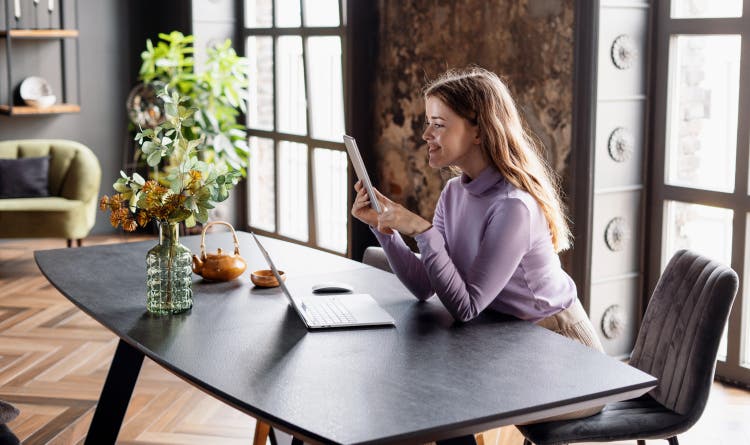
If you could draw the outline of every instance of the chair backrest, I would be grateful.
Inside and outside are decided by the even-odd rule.
[[[0,158],[7,158],[14,159],[21,158],[50,156],[49,171],[49,182],[48,187],[51,196],[60,196],[68,199],[79,200],[93,203],[91,211],[95,211],[101,179],[101,167],[95,154],[83,144],[73,141],[57,139],[29,139],[25,140],[16,140],[0,141]]]
[[[718,348],[738,287],[738,277],[734,270],[708,258],[687,250],[680,250],[673,256],[659,280],[647,308],[630,361],[631,365],[659,378],[659,385],[649,393],[658,402],[679,414],[700,417],[705,406],[713,379]]]
[[[363,263],[380,269],[392,273],[392,270],[389,264],[386,256],[384,250],[380,247],[370,246],[365,249],[362,260]]]

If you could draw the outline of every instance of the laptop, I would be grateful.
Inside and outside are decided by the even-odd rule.
[[[254,233],[250,232],[288,300],[295,311],[304,323],[308,329],[324,329],[381,326],[395,325],[394,319],[368,294],[314,295],[292,295],[279,275],[278,271],[268,253]]]

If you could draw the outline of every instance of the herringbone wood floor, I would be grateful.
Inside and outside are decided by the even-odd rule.
[[[8,400],[21,409],[21,415],[8,425],[25,444],[82,444],[117,342],[115,336],[72,305],[48,283],[38,270],[33,259],[33,250],[65,247],[64,240],[0,240],[0,399]],[[204,394],[146,358],[118,439],[119,444],[145,445],[168,444],[250,444],[254,428],[254,419]],[[679,438],[682,445],[727,444],[750,444],[750,393],[715,383],[706,413],[693,429]],[[510,427],[485,437],[485,445],[520,445],[523,439],[515,428]],[[85,245],[143,239],[123,235],[87,238]]]

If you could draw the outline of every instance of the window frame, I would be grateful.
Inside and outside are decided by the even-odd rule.
[[[738,18],[671,18],[671,1],[657,1],[654,17],[654,38],[655,50],[652,76],[654,96],[652,118],[650,181],[648,200],[648,212],[651,225],[647,232],[646,246],[651,246],[646,253],[647,290],[644,294],[644,308],[661,274],[664,245],[664,206],[666,201],[677,201],[723,208],[733,210],[731,267],[740,275],[740,287],[729,319],[728,330],[727,355],[725,361],[717,361],[716,376],[722,379],[750,384],[750,367],[741,366],[742,347],[750,347],[742,344],[743,288],[746,263],[745,256],[750,250],[746,237],[750,199],[749,153],[750,149],[750,0],[743,0],[743,16]],[[666,184],[666,157],[669,67],[671,59],[670,42],[672,36],[730,35],[741,35],[738,114],[736,147],[734,192],[725,192],[685,187]]]
[[[338,142],[312,137],[311,102],[311,86],[309,77],[308,38],[327,36],[339,37],[341,41],[342,94],[343,98],[344,124],[347,131],[350,127],[350,102],[348,42],[347,9],[347,0],[338,0],[339,14],[339,25],[324,27],[305,27],[305,15],[304,0],[299,0],[301,21],[299,27],[275,27],[275,1],[271,0],[272,26],[263,28],[247,27],[245,21],[245,3],[253,0],[241,0],[239,5],[238,24],[239,34],[242,44],[242,54],[247,55],[246,41],[250,37],[268,37],[272,38],[274,124],[272,130],[251,129],[244,121],[248,139],[255,137],[273,140],[274,160],[274,216],[275,226],[273,231],[253,227],[250,222],[250,199],[249,180],[247,183],[245,197],[243,204],[246,228],[260,234],[311,247],[342,256],[351,256],[352,248],[351,225],[351,217],[347,211],[346,250],[342,252],[329,249],[318,244],[317,237],[317,216],[315,202],[315,181],[314,152],[317,147],[346,153],[344,142]],[[306,241],[301,240],[279,233],[280,202],[279,193],[279,146],[282,141],[301,143],[307,147],[307,198],[308,232]],[[307,130],[305,135],[282,132],[278,130],[278,121],[277,68],[276,59],[278,38],[283,36],[301,37],[302,41],[302,58],[304,70],[305,97],[307,106],[306,115]],[[347,207],[351,206],[352,192],[347,189],[346,196]],[[347,167],[347,184],[352,183],[351,167]]]

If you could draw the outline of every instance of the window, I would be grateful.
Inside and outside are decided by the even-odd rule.
[[[750,58],[748,15],[741,0],[710,2],[691,0],[673,0],[659,3],[656,30],[656,57],[655,102],[651,213],[651,245],[659,247],[649,257],[649,278],[651,288],[675,251],[682,248],[690,248],[731,266],[740,274],[743,285],[737,298],[719,350],[717,375],[750,385],[750,298],[743,298],[743,288],[748,290],[750,269],[750,182],[748,153],[750,149]]]
[[[343,49],[346,42],[342,3],[338,0],[245,0],[244,29],[245,53],[250,63],[250,83],[247,122],[250,150],[250,165],[248,171],[248,222],[253,230],[342,254],[348,253],[348,162],[342,139],[345,129],[343,61]]]

